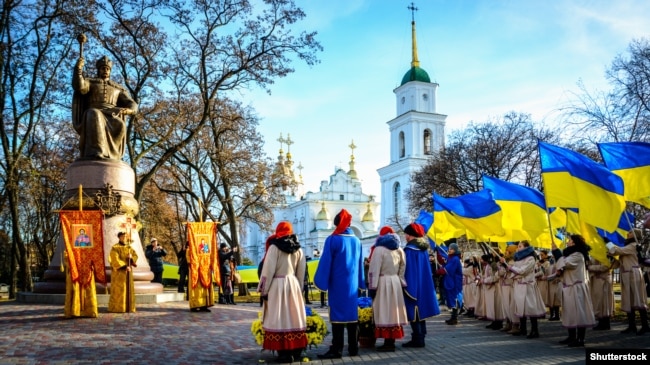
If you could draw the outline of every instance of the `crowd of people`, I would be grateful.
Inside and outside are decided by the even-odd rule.
[[[647,313],[647,295],[638,256],[639,230],[632,230],[624,248],[608,243],[608,262],[599,262],[589,255],[590,248],[581,235],[571,235],[563,251],[554,245],[551,251],[537,251],[526,241],[507,246],[504,251],[485,245],[486,253],[462,260],[462,253],[456,241],[449,241],[445,259],[433,251],[422,225],[414,222],[403,228],[403,240],[388,226],[382,227],[368,258],[363,259],[360,241],[350,230],[351,215],[343,208],[334,219],[335,230],[325,241],[314,279],[315,287],[329,296],[332,341],[327,352],[317,355],[321,359],[337,359],[343,357],[347,330],[347,356],[357,356],[359,352],[357,297],[366,292],[372,299],[375,338],[384,340],[375,349],[380,352],[396,351],[395,341],[406,336],[404,327],[410,325],[411,338],[401,346],[415,348],[424,347],[427,333],[426,319],[441,314],[439,301],[451,311],[451,317],[445,321],[448,325],[457,325],[461,314],[489,321],[486,328],[530,339],[541,337],[538,322],[548,316],[548,321],[559,321],[567,329],[568,337],[560,342],[570,347],[585,347],[586,329],[609,330],[614,308],[612,269],[619,268],[621,276],[621,309],[628,314],[628,328],[622,332],[642,335],[649,332]],[[298,360],[306,346],[305,303],[306,259],[289,222],[281,222],[268,240],[260,276],[259,290],[262,298],[264,338],[263,349],[277,351],[280,364]],[[639,313],[642,325],[638,330],[635,325],[635,312]]]
[[[382,227],[368,257],[363,258],[361,244],[350,228],[352,216],[343,208],[334,218],[334,232],[326,238],[314,278],[315,288],[328,295],[332,342],[327,352],[317,355],[322,359],[342,358],[347,333],[347,356],[357,356],[359,352],[358,297],[366,293],[372,300],[375,338],[384,340],[375,350],[382,352],[394,352],[396,340],[406,337],[405,326],[410,325],[411,339],[401,345],[408,348],[424,348],[427,331],[426,319],[441,314],[441,302],[452,312],[445,322],[451,326],[458,324],[461,316],[489,321],[485,328],[531,339],[541,337],[538,321],[547,317],[549,321],[559,321],[567,331],[567,338],[559,342],[570,347],[585,347],[586,330],[611,330],[610,320],[614,313],[614,288],[611,271],[618,269],[621,287],[621,310],[627,314],[627,328],[620,333],[642,335],[650,332],[647,308],[648,289],[642,268],[650,264],[641,253],[649,245],[641,229],[631,229],[624,246],[607,243],[607,262],[598,261],[590,255],[590,248],[580,234],[570,235],[563,250],[553,243],[551,251],[536,251],[527,240],[506,246],[505,251],[482,244],[483,254],[464,258],[456,240],[449,241],[445,257],[441,257],[425,234],[424,226],[414,222],[403,228],[403,241],[390,226]],[[307,346],[305,304],[309,302],[306,290],[309,279],[306,257],[290,222],[282,221],[266,242],[266,250],[258,271],[264,334],[263,348],[277,352],[280,364],[299,360]],[[182,292],[187,281],[191,312],[207,312],[214,303],[214,281],[220,284],[219,297],[222,304],[234,304],[233,292],[236,249],[221,243],[217,255],[210,255],[210,250],[197,250],[213,258],[205,262],[204,271],[212,273],[216,263],[221,277],[197,281],[200,285],[189,284],[198,274],[200,260],[193,256],[189,241],[178,254],[180,279],[178,291]],[[121,231],[109,254],[112,269],[109,312],[135,312],[132,268],[136,267],[137,253],[125,241],[125,233]],[[156,258],[166,255],[153,238],[146,252],[153,270]],[[636,312],[641,320],[637,329]]]

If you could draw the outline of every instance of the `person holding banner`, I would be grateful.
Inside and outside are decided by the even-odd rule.
[[[111,276],[110,294],[108,307],[108,311],[115,313],[135,312],[135,295],[134,282],[132,270],[136,265],[138,257],[137,253],[130,245],[125,242],[126,232],[118,232],[118,239],[120,241],[112,246],[109,258],[109,262],[112,269]]]

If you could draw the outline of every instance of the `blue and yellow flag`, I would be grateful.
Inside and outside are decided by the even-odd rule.
[[[618,224],[620,216],[625,208],[624,187],[623,180],[602,165],[577,152],[538,141],[538,145],[541,163],[541,170],[547,207],[578,208],[581,221],[596,227],[600,227],[609,231],[614,231]]]
[[[447,259],[447,251],[443,248],[443,244],[438,245],[436,239],[443,239],[440,237],[436,237],[435,231],[433,226],[434,220],[433,214],[423,210],[421,210],[418,217],[413,222],[418,223],[423,226],[426,233],[425,234],[429,241],[431,247],[434,251],[439,252],[444,259]]]
[[[593,226],[581,220],[579,213],[574,209],[566,209],[567,219],[566,231],[570,234],[581,234],[585,241],[591,248],[589,255],[604,265],[609,265],[609,261],[607,257],[607,248],[604,239],[598,233],[597,229]]]
[[[622,215],[620,219],[619,224],[617,228],[614,232],[607,232],[601,228],[597,228],[598,234],[618,246],[624,247],[628,232],[635,226],[633,225],[635,218],[633,214],[626,211]]]
[[[599,143],[598,147],[605,165],[609,169],[615,174],[621,177],[625,186],[625,196],[626,200],[639,203],[650,209],[650,143],[640,142],[617,142],[615,143]]]
[[[434,207],[436,203],[447,211],[451,213],[456,220],[477,237],[503,236],[505,232],[502,225],[502,213],[501,209],[494,200],[491,193],[484,189],[480,191],[452,198],[446,198],[433,193]]]
[[[504,241],[513,241],[527,239],[531,239],[538,234],[542,232],[549,232],[549,222],[545,207],[544,197],[542,193],[534,189],[488,176],[483,174],[483,187],[491,192],[495,201],[500,207],[503,213],[503,227],[506,232],[510,232],[511,238]]]
[[[445,241],[453,238],[457,238],[465,234],[466,234],[466,229],[451,213],[434,200],[433,205],[434,209],[433,214],[433,226],[432,224],[434,239]],[[428,231],[426,235],[430,235]]]

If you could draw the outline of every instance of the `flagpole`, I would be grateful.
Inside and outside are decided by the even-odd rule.
[[[625,217],[627,222],[630,227],[630,231],[632,231],[633,232],[633,236],[636,244],[639,245],[639,240],[634,232],[634,230],[635,228],[632,224],[627,213],[627,210],[628,209],[624,210],[623,214]]]

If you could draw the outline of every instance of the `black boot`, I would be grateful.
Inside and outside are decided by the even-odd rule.
[[[609,330],[610,328],[610,318],[608,317],[598,318],[598,322],[597,326],[593,327],[593,330]]]
[[[633,309],[630,313],[629,311],[627,314],[628,323],[628,327],[624,330],[619,333],[623,334],[633,333],[635,334],[637,332],[635,322],[635,314]]]
[[[639,311],[641,322],[641,328],[637,333],[637,335],[642,335],[646,333],[650,333],[650,329],[648,321],[648,315],[647,310],[644,309]]]
[[[566,339],[559,341],[559,344],[563,344],[566,345],[572,343],[576,341],[576,329],[574,328],[569,328],[568,331],[568,336]]]
[[[378,347],[377,346],[377,351],[380,352],[395,352],[395,339],[384,339],[384,344]]]
[[[292,363],[294,359],[292,355],[292,351],[290,350],[279,350],[278,353],[278,357],[276,358],[276,362],[281,363]]]
[[[526,337],[530,339],[535,338],[539,338],[538,325],[538,318],[532,317],[530,318],[531,324],[531,333]]]
[[[447,325],[455,325],[459,322],[457,320],[458,314],[458,310],[457,308],[453,308],[452,311],[451,318],[445,321]]]
[[[352,323],[346,323],[348,339],[348,352],[349,356],[358,356],[359,345],[358,341],[359,339],[359,335],[358,322]]]
[[[519,331],[512,334],[514,336],[525,336],[527,333],[527,328],[526,317],[522,317],[521,319],[520,317],[520,322]]]
[[[332,323],[332,344],[327,352],[323,354],[318,354],[317,357],[321,359],[341,359],[342,355],[344,337],[345,325],[340,323]]]
[[[225,301],[225,295],[222,295],[221,292],[219,292],[218,297],[218,303],[221,304],[226,304]]]
[[[586,332],[586,328],[582,327],[577,329],[577,336],[575,340],[575,341],[569,343],[567,347],[584,347],[584,340]]]
[[[230,304],[232,305],[236,305],[236,303],[234,299],[234,294],[230,294]]]

